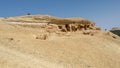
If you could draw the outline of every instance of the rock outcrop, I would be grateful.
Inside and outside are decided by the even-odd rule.
[[[113,29],[109,31],[111,32],[119,36],[120,36],[120,28],[111,28]]]
[[[54,32],[58,31],[63,32],[73,32],[85,30],[100,30],[100,28],[96,26],[94,22],[81,18],[61,18],[45,15],[30,15],[26,16],[13,17],[2,19],[4,20],[2,21],[9,22],[9,24],[13,24],[20,25],[24,27],[40,28],[44,29],[49,32]]]

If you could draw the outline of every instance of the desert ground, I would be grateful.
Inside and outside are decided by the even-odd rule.
[[[117,36],[108,31],[100,30],[88,30],[90,31],[94,34],[90,35],[83,34],[83,31],[69,32],[53,32],[49,33],[41,30],[42,29],[38,27],[39,24],[37,20],[36,26],[37,28],[30,27],[24,26],[20,26],[15,20],[15,23],[11,22],[8,18],[6,21],[1,18],[0,21],[0,68],[120,68],[120,37]],[[41,38],[41,36],[45,36],[43,35],[47,35],[47,38]],[[34,21],[30,19],[29,21]],[[17,20],[17,18],[13,19],[16,20]],[[23,21],[22,19],[22,21],[20,20],[22,23]],[[25,21],[23,25],[26,23]],[[33,25],[35,24],[30,24]]]

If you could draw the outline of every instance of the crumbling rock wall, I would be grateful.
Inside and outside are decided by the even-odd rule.
[[[59,19],[59,21],[49,22],[49,24],[53,24],[57,26],[60,31],[65,32],[74,32],[84,30],[102,30],[100,28],[95,25],[96,24],[92,22],[87,20],[82,20],[78,21],[74,20],[66,20],[68,19],[64,20],[66,19],[60,21]]]
[[[28,16],[13,17],[9,18],[3,20],[6,22],[10,22],[9,24],[19,25],[25,27],[36,28],[40,28],[40,30],[46,30],[46,31],[51,33],[52,32],[60,31],[63,32],[74,32],[84,30],[100,30],[100,28],[95,25],[95,23],[89,20],[88,20],[81,18],[61,18],[45,15],[30,15]]]

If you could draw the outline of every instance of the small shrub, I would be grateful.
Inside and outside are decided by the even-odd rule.
[[[27,13],[27,15],[31,15],[31,13]]]

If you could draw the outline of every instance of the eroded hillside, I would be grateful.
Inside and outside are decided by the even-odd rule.
[[[15,17],[5,18],[0,19],[0,68],[120,68],[120,37],[117,36],[108,31],[104,31],[97,27],[94,22],[85,19],[79,18],[64,18],[66,19],[47,16],[21,16],[19,17]]]

